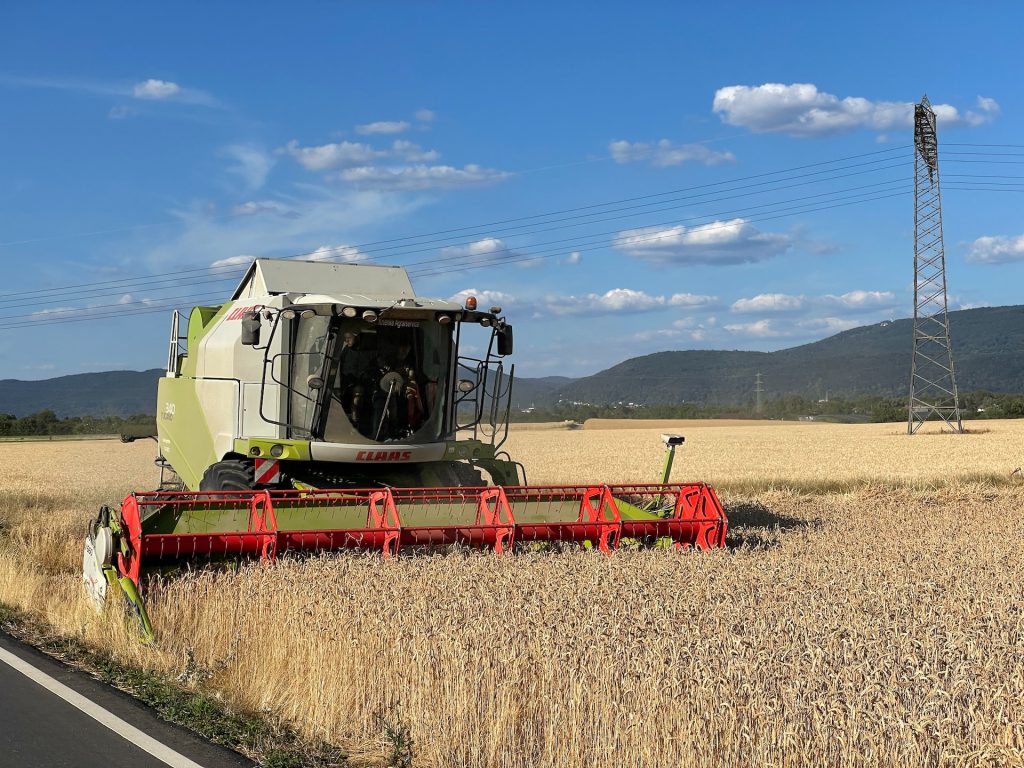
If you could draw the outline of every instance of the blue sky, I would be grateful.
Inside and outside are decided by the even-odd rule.
[[[294,255],[408,265],[420,294],[447,298],[468,290],[503,305],[517,328],[517,371],[526,376],[588,374],[635,355],[668,349],[776,349],[818,339],[849,327],[912,313],[911,103],[927,92],[938,112],[951,307],[1020,303],[1024,238],[1017,178],[1024,175],[1024,148],[992,146],[1023,144],[1019,37],[1024,11],[1017,3],[988,4],[984,14],[953,4],[858,3],[851,11],[819,3],[626,4],[622,3],[297,3],[286,4],[104,4],[6,4],[0,15],[0,260],[6,280],[0,296],[0,378],[38,378],[97,370],[159,368],[165,355],[169,308],[227,297],[238,266],[253,256]]]

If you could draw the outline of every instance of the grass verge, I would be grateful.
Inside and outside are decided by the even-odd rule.
[[[232,749],[252,759],[264,768],[329,768],[348,765],[347,756],[338,748],[325,742],[309,742],[291,729],[254,714],[233,711],[217,697],[201,690],[191,690],[159,674],[119,663],[108,654],[92,648],[78,640],[61,634],[24,612],[0,603],[0,630],[71,666],[86,672],[96,679],[127,693],[156,711],[162,719],[188,729],[212,742]]]

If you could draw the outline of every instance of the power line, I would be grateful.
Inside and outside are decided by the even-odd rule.
[[[81,308],[73,308],[65,311],[77,313],[75,317],[57,317],[46,319],[25,320],[20,322],[0,324],[0,328],[11,328],[33,326],[58,322],[75,322],[85,319],[100,319],[105,315],[97,314],[96,310],[110,311],[109,317],[120,317],[132,314],[142,314],[158,311],[166,311],[165,307],[152,305],[151,301],[144,300],[136,302],[129,302],[129,304],[144,305],[141,310],[114,310],[109,307]],[[503,249],[480,254],[475,259],[468,256],[450,257],[444,260],[460,259],[465,262],[464,270],[528,261],[537,261],[559,255],[558,252],[528,255],[511,259],[495,259],[496,256],[503,252],[514,252],[514,249]],[[898,183],[898,179],[894,179],[858,187],[854,187],[849,190],[841,190],[810,195],[788,201],[781,201],[724,212],[706,215],[707,217],[751,210],[765,208],[782,203],[837,195],[840,192]],[[755,220],[760,221],[805,213],[850,205],[898,196],[902,193],[898,193],[852,200],[848,202],[814,208],[806,208],[806,206],[795,206],[800,210]],[[972,181],[968,182],[950,184],[946,188],[967,191],[1006,192],[1018,192],[1023,190],[1008,187],[1014,187],[1017,185],[1006,185],[996,188],[991,188],[987,186],[964,186],[968,184],[995,184],[995,182],[986,182]],[[73,287],[79,288],[78,294],[83,298],[87,297],[88,291],[81,290],[90,285],[104,285],[119,284],[123,286],[127,283],[137,283],[144,282],[150,285],[154,282],[152,276],[143,278],[124,278],[92,284],[82,284]],[[412,274],[420,276],[434,275],[452,271],[452,267],[436,268],[438,259],[430,259],[411,263],[412,265],[423,264],[428,264],[435,268],[426,268],[415,270]],[[192,284],[207,284],[219,282],[226,282],[234,277],[225,277],[219,280],[198,279],[183,283],[180,278],[176,277],[169,280],[156,282],[169,282],[175,284],[156,290],[160,291]],[[983,174],[949,174],[947,175],[973,179],[998,178],[1008,178],[1015,179],[1024,177],[1011,175]],[[609,246],[605,241],[596,244],[584,243],[580,246],[575,246],[564,252],[564,256],[576,250],[590,251]],[[220,274],[226,274],[239,275],[248,265],[242,267],[226,266],[221,268]],[[198,272],[209,273],[213,271],[210,267],[193,270],[184,270],[174,273],[164,273],[178,275],[187,272]],[[762,194],[776,192],[780,189],[804,185],[802,184],[794,184],[787,187],[770,188],[754,194]],[[578,210],[588,208],[607,207],[615,203],[605,203],[565,210]],[[701,185],[701,187],[714,186],[724,186],[740,179],[724,182],[719,182],[712,185]],[[552,241],[548,244],[571,242],[578,238],[566,238],[561,240]],[[656,195],[642,196],[634,199],[643,199],[653,197],[662,197],[669,193],[657,193]],[[175,297],[163,297],[161,301],[179,298],[185,299],[196,298],[191,296],[177,296]],[[811,164],[817,166],[831,164],[843,161],[839,159],[834,161],[825,161],[821,163]],[[734,191],[740,187],[733,189],[723,189],[708,194],[717,194]],[[665,222],[646,226],[671,226],[677,222]],[[34,293],[53,293],[62,289],[44,289]],[[10,296],[24,297],[34,292],[24,292],[16,294],[6,294]],[[789,169],[768,174],[760,174],[757,176],[772,175],[778,175],[794,169]],[[541,218],[554,214],[538,214],[532,217],[520,217],[520,220],[524,218]],[[832,168],[818,173],[830,173],[840,169]],[[599,234],[591,233],[579,237],[595,237]],[[5,316],[13,320],[20,320],[19,316]],[[131,290],[131,288],[124,287],[114,293],[120,293],[124,290]],[[726,198],[718,198],[706,202],[716,202]],[[587,224],[596,223],[605,219],[596,219]],[[775,183],[792,180],[790,179],[778,179]],[[81,317],[82,313],[92,313],[86,318]],[[823,180],[819,179],[813,182],[806,183],[817,183]],[[342,246],[346,248],[358,247],[360,246]],[[886,170],[885,167],[872,170]],[[855,174],[844,174],[844,176],[859,175]],[[737,195],[733,197],[741,197],[749,195]],[[544,225],[552,222],[539,222]],[[56,316],[59,311],[52,311]],[[605,234],[614,234],[614,232],[602,233]],[[63,299],[67,299],[67,295],[63,295]],[[661,201],[657,204],[671,201]],[[311,255],[312,254],[296,254],[298,255]],[[1007,161],[992,161],[996,162],[1009,162]],[[663,209],[649,212],[658,212]],[[872,163],[866,163],[862,165],[869,165]],[[873,161],[876,163],[885,161]],[[851,197],[863,197],[855,195]],[[812,176],[817,174],[806,174]],[[590,214],[596,216],[601,214]],[[203,299],[207,299],[204,294]],[[655,235],[659,237],[663,235]]]
[[[831,160],[823,161],[716,182],[689,186],[661,192],[530,215],[497,220],[489,222],[400,237],[344,246],[363,250],[376,246],[471,230],[488,228],[500,225],[543,218],[672,195],[684,192],[706,189],[785,174],[800,170],[834,164],[856,159],[901,151],[911,145],[899,145],[887,149],[841,157]],[[117,284],[142,278],[123,278],[34,291],[20,292],[16,295],[70,290],[85,286]],[[207,271],[209,267],[152,274],[148,278]],[[278,258],[296,258],[312,255],[316,252],[304,252]],[[0,294],[0,299],[16,294]]]
[[[39,320],[27,320],[11,323],[0,323],[0,330],[60,324],[127,315],[137,315],[164,311],[177,305],[171,304],[165,306],[121,312],[113,310],[107,312],[107,307],[83,308],[84,313],[100,310],[100,314],[90,314],[85,317],[63,317]],[[800,210],[750,220],[750,223],[758,223],[800,214],[832,209],[906,195],[906,190],[895,193],[852,201],[815,207],[799,206]],[[574,251],[587,251],[608,246],[605,242],[589,247],[574,248],[544,255],[534,255],[521,258],[501,260],[500,264],[519,263],[542,260],[560,255],[567,255]],[[488,261],[481,263],[475,263],[462,267],[460,271],[464,271],[495,266],[490,254],[484,254]],[[449,272],[449,268],[429,270],[425,268],[421,270],[412,272],[411,276],[427,276]],[[222,297],[210,299],[222,304]],[[732,225],[720,225],[709,229],[720,228]],[[193,297],[197,302],[200,297]]]
[[[105,293],[99,293],[88,287],[92,284],[82,284],[75,289],[69,291],[58,289],[42,289],[35,291],[16,294],[6,294],[7,299],[0,298],[0,305],[17,306],[23,306],[25,299],[34,296],[36,300],[40,300],[48,293],[54,296],[56,301],[63,301],[69,298],[81,298],[93,295],[116,295],[127,291],[141,289],[150,290],[151,286],[169,283],[176,285],[194,284],[195,280],[191,278],[185,278],[193,282],[186,282],[182,280],[181,275],[187,273],[205,273],[198,279],[206,281],[208,275],[225,275],[224,280],[233,279],[241,276],[250,264],[240,265],[224,265],[219,268],[203,268],[195,270],[183,270],[172,277],[165,277],[161,280],[159,275],[136,278],[126,278],[116,281],[105,281],[94,285],[108,284],[112,282],[116,282],[118,287],[110,286],[113,290]],[[834,176],[827,179],[816,179],[812,181],[805,181],[756,192],[748,192],[706,200],[707,204],[735,198],[774,192],[796,187],[844,178],[878,170],[888,170],[898,166],[886,166],[872,171],[862,171]],[[401,254],[388,255],[388,259],[400,255],[410,255],[414,253],[432,252],[435,248],[423,248],[406,252]],[[630,217],[623,216],[598,218],[585,223],[587,225]],[[512,237],[519,237],[546,231],[552,231],[567,227],[552,227],[519,234]],[[671,210],[687,206],[671,206],[644,212],[655,213],[667,210]],[[475,240],[468,243],[450,243],[447,247],[455,247],[471,245]],[[366,256],[365,261],[380,261],[384,256]],[[348,248],[358,248],[358,246],[340,246],[336,249],[326,250],[342,250]],[[21,301],[23,304],[11,305],[11,301]],[[899,165],[908,165],[908,161]],[[739,187],[735,189],[742,189],[747,187]],[[736,190],[722,190],[729,192]],[[367,252],[361,251],[364,256]],[[319,251],[313,253],[323,253]]]
[[[797,215],[827,210],[902,196],[909,193],[910,187],[905,190],[889,194],[825,206],[807,208],[777,215],[748,220],[749,223],[762,223],[766,221]],[[509,259],[504,259],[499,262],[488,262],[460,268],[461,272],[501,264],[522,263],[547,259],[561,255],[568,255],[574,251],[585,252],[606,247],[604,242],[590,247],[575,247],[571,249],[540,256],[525,256],[521,258]],[[410,277],[429,276],[443,274],[450,271],[449,269],[431,270],[424,269],[410,272]],[[724,228],[733,225],[729,224],[724,224],[717,226],[708,226],[702,231]],[[664,237],[663,232],[653,238]]]
[[[725,216],[734,216],[785,204],[830,197],[840,200],[847,199],[835,196],[848,192],[855,192],[854,197],[869,193],[858,191],[890,186],[904,182],[898,178],[879,182],[809,195],[757,205],[718,211],[697,216],[652,223],[644,226],[653,227],[678,226],[685,223]],[[15,302],[9,301],[0,301],[0,308],[12,309],[19,307],[44,305],[48,302],[61,302],[69,300],[93,299],[108,296],[116,296],[124,293],[124,288],[112,291],[94,291],[86,290],[57,295],[52,298],[42,297],[30,298]],[[470,254],[462,253],[407,262],[406,266],[425,264],[435,265],[445,263],[455,265],[474,256],[496,257],[517,252],[516,248],[507,247],[493,249],[481,254]],[[172,283],[163,287],[150,289],[145,293],[160,292],[188,285],[219,283],[234,279],[244,273],[243,268],[228,277],[212,280],[206,277],[195,277],[184,281],[176,280],[153,281],[157,283]],[[607,230],[537,243],[530,246],[533,251],[539,247],[571,243],[591,245],[590,241],[580,238],[591,238],[619,234],[618,230]],[[0,319],[10,316],[0,315]]]
[[[51,312],[59,317],[0,324],[0,329],[24,328],[45,325],[163,312],[178,305],[173,302],[134,310],[116,310],[109,307],[73,308]],[[494,259],[494,253],[487,253],[461,267],[460,272],[500,265],[538,261],[578,251],[591,251],[608,246],[604,241],[596,244],[573,247],[545,254],[534,254],[512,259]],[[902,196],[904,191],[879,196],[867,197],[837,204],[813,207],[797,206],[798,210],[767,217],[748,220],[753,223],[831,209]],[[187,299],[191,302],[210,301],[221,304],[224,296],[203,294],[198,296],[165,297]],[[451,268],[435,269],[424,268],[410,273],[414,277],[432,276],[449,272]],[[951,187],[963,191],[1014,192],[1024,191],[1015,189],[992,189],[972,187]],[[650,239],[657,239],[665,235],[657,234]],[[73,311],[76,315],[70,316]]]
[[[62,299],[68,295],[67,290],[73,290],[74,294],[83,294],[84,290],[91,286],[108,285],[117,285],[119,290],[130,290],[137,284],[142,288],[157,282],[176,282],[180,280],[180,276],[186,274],[221,274],[239,276],[248,268],[248,263],[241,265],[223,265],[219,267],[207,267],[184,270],[168,273],[158,273],[145,277],[129,278],[93,283],[85,283],[70,287],[46,289],[42,289],[14,294],[0,294],[0,303],[4,303],[4,297],[13,297],[17,299],[21,299],[27,296],[41,296],[45,294],[56,294]],[[789,185],[785,187],[779,186],[748,194],[765,194],[781,189],[833,180],[875,171],[892,169],[909,163],[905,161],[897,164],[885,166],[870,170],[838,175],[812,181]],[[299,258],[303,256],[318,255],[334,252],[342,252],[348,249],[358,249],[362,255],[388,249],[367,249],[365,244],[359,245],[346,245],[310,252],[305,252],[280,258]],[[719,194],[723,192],[730,192],[766,184],[767,182],[757,184],[741,186],[695,196],[686,199],[705,197],[711,194]],[[780,181],[785,181],[828,173],[844,168],[840,168],[776,180],[770,184],[776,184]],[[435,248],[422,248],[417,250],[401,252],[395,251],[386,257],[390,258],[422,252],[433,251]],[[446,243],[444,247],[455,247],[471,245],[474,241],[467,242]],[[492,230],[478,232],[475,236],[499,234],[503,234],[502,230],[496,233]],[[607,213],[613,213],[620,209],[612,209],[600,213],[586,214],[590,216],[602,216]],[[539,222],[538,226],[562,221],[566,219],[554,219],[544,222]],[[154,281],[152,278],[166,277],[168,275],[175,276],[165,280]],[[366,257],[366,261],[379,261],[382,257],[371,257]],[[864,163],[845,167],[846,168],[857,167],[873,163]],[[595,223],[603,219],[599,218],[587,223]],[[547,230],[535,230],[538,231],[550,231],[558,227],[552,227]],[[516,237],[532,233],[525,232],[515,236]],[[649,203],[645,205],[655,205],[661,203]],[[410,245],[421,245],[418,243]],[[876,163],[881,161],[871,161]]]

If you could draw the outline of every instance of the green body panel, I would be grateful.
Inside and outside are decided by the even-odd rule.
[[[234,442],[234,452],[240,455],[268,458],[276,458],[282,461],[296,460],[305,461],[311,460],[310,449],[310,440],[294,440],[263,438],[237,438]],[[283,452],[278,456],[272,456],[271,449],[275,446],[281,446]]]
[[[158,382],[158,434],[161,453],[170,464],[189,490],[197,490],[206,468],[223,458],[215,450],[214,439],[198,399],[195,379],[181,377],[175,378],[163,377]]]
[[[214,327],[215,323],[233,304],[231,302],[218,306],[204,306],[194,307],[189,316],[187,332],[187,351],[196,350],[196,346],[206,333]],[[195,377],[197,362],[195,355],[186,354],[179,359],[179,372],[184,376]]]
[[[490,474],[495,485],[510,486],[519,485],[521,481],[519,477],[517,465],[510,461],[503,460],[492,458],[482,458],[475,461],[475,464],[482,468]]]

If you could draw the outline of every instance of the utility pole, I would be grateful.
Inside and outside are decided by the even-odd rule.
[[[950,338],[939,177],[936,117],[925,95],[914,110],[915,182],[915,215],[913,353],[908,406],[908,434],[914,434],[927,419],[937,415],[954,432],[963,432]]]
[[[755,378],[755,409],[757,414],[761,414],[763,407],[763,394],[764,390],[762,376],[761,372],[757,371]]]

